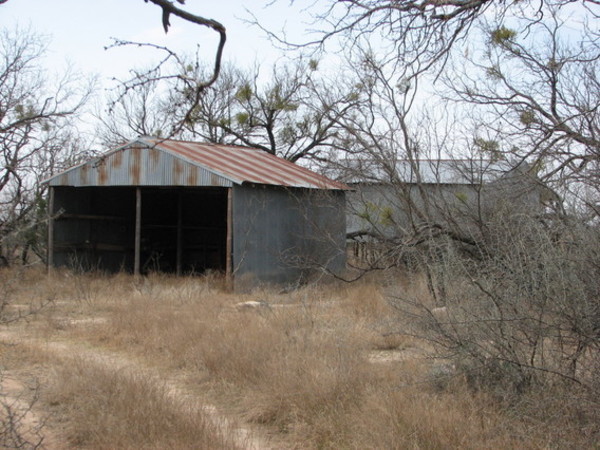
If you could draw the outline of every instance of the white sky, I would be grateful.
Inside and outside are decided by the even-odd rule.
[[[192,53],[200,43],[201,56],[208,64],[212,64],[217,41],[215,32],[187,23],[175,17],[171,18],[171,29],[167,35],[163,32],[160,8],[142,0],[10,0],[0,6],[0,29],[12,29],[17,25],[22,28],[30,26],[35,31],[49,37],[49,49],[47,63],[52,70],[59,70],[67,64],[72,64],[82,72],[100,74],[105,80],[112,77],[125,78],[129,69],[147,67],[161,55],[132,47],[104,50],[111,42],[111,37],[127,40],[149,42],[167,46],[174,50]],[[292,23],[292,29],[300,30],[298,11],[293,11],[288,1],[280,1],[274,5],[264,6],[269,1],[235,0],[208,1],[204,0],[187,0],[184,8],[190,12],[220,21],[227,29],[227,41],[223,60],[246,66],[251,65],[256,61],[272,62],[281,56],[282,52],[273,48],[260,30],[245,23],[241,19],[250,17],[244,8],[249,7],[270,29],[277,30]]]

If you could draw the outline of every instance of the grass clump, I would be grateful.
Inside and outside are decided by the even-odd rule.
[[[79,448],[117,448],[128,449],[151,448],[232,448],[232,442],[228,442],[219,429],[205,417],[202,410],[191,402],[184,402],[174,397],[167,386],[150,379],[144,375],[98,367],[85,361],[78,361],[56,370],[49,384],[47,400],[57,414],[68,417],[67,435],[70,445]]]

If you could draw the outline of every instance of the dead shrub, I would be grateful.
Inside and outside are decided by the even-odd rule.
[[[600,239],[593,233],[574,234],[568,246],[556,241],[554,235],[534,221],[524,218],[518,223],[519,235],[498,225],[496,245],[491,245],[489,258],[477,262],[462,258],[449,246],[439,264],[431,263],[431,272],[443,271],[446,282],[443,289],[444,313],[440,314],[433,308],[417,299],[397,296],[395,304],[414,316],[415,332],[433,340],[442,348],[448,349],[458,358],[457,362],[476,383],[486,383],[488,377],[490,386],[506,381],[506,388],[519,391],[535,384],[539,385],[553,378],[585,385],[590,381],[581,377],[586,371],[586,351],[600,349],[600,283],[600,273],[594,263],[595,251],[588,248],[600,248]]]
[[[43,429],[45,424],[44,421],[34,421],[31,417],[34,406],[38,400],[38,387],[34,387],[34,395],[27,399],[22,391],[16,395],[9,395],[2,385],[2,390],[0,390],[0,447],[5,448],[21,448],[32,449],[41,448],[44,441]],[[0,378],[0,383],[4,380]]]
[[[427,270],[438,285],[434,287],[442,304],[433,305],[408,292],[397,292],[391,301],[401,314],[403,325],[410,333],[433,343],[438,356],[451,360],[456,371],[448,376],[463,375],[471,388],[490,394],[512,413],[529,415],[529,411],[521,409],[523,399],[537,392],[548,391],[563,395],[570,390],[573,397],[587,400],[581,404],[596,404],[595,408],[579,408],[579,426],[586,427],[595,416],[589,412],[600,407],[594,386],[597,382],[595,357],[600,351],[600,268],[597,262],[597,255],[600,248],[600,235],[596,229],[573,225],[552,229],[529,217],[513,217],[490,225],[493,229],[479,260],[464,256],[448,241],[438,253],[439,260],[429,260]],[[550,429],[555,419],[549,414],[542,420]]]

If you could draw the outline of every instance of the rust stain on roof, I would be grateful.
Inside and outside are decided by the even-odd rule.
[[[107,182],[108,176],[107,172],[106,161],[104,160],[99,164],[98,169],[98,183],[101,185],[105,185]]]
[[[201,185],[216,186],[249,183],[259,185],[267,185],[302,188],[345,190],[350,189],[347,185],[333,180],[286,160],[260,150],[232,145],[208,144],[171,140],[163,140],[146,137],[141,137],[108,153],[94,162],[88,162],[65,171],[79,179],[80,186],[92,183],[111,184],[140,185],[141,181],[154,185],[160,184],[197,186]],[[61,184],[66,184],[60,173],[46,181],[55,186],[57,180],[61,180]],[[89,180],[92,169],[97,170],[98,180]],[[163,158],[161,153],[165,153],[172,158]],[[163,171],[170,170],[170,174]]]
[[[86,164],[85,164],[81,166],[80,175],[80,183],[83,185],[87,184],[88,165]]]
[[[192,186],[197,185],[198,178],[197,176],[197,172],[196,168],[191,168],[193,169],[188,172],[187,180],[186,181],[187,185],[191,185]]]
[[[132,180],[132,184],[138,185],[140,181],[141,163],[141,147],[134,147],[130,149],[132,154],[131,157],[130,169],[130,173]]]
[[[194,164],[198,164],[239,184],[246,182],[250,183],[296,187],[348,190],[348,186],[333,180],[283,159],[262,151],[245,147],[215,144],[205,144],[182,141],[142,138],[140,140],[177,156],[182,157]]]
[[[175,158],[173,168],[174,181],[178,184],[182,184],[181,181],[181,177],[183,170],[183,165],[181,160]]]
[[[118,168],[122,165],[123,155],[123,151],[119,151],[115,153],[112,156],[110,163],[111,168]]]
[[[154,166],[158,165],[160,157],[160,152],[157,150],[153,148],[148,150],[150,151],[150,157],[151,161]]]

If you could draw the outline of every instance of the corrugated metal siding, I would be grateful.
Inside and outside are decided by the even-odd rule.
[[[230,187],[234,184],[248,183],[291,187],[346,190],[347,186],[263,151],[237,146],[202,144],[180,141],[141,138],[125,146],[107,153],[102,156],[70,169],[49,179],[48,183],[53,186],[208,186]]]
[[[478,185],[492,182],[505,176],[516,168],[504,161],[495,161],[481,159],[431,160],[419,160],[413,161],[399,160],[379,161],[371,159],[348,159],[340,163],[337,167],[330,167],[324,172],[329,176],[351,184],[362,183],[387,183],[394,182],[432,184]],[[395,167],[390,166],[395,163]]]
[[[180,156],[193,163],[201,165],[216,173],[220,174],[238,184],[249,183],[295,187],[346,190],[347,186],[283,159],[259,150],[237,146],[210,144],[203,144],[190,142],[141,138],[142,141]]]
[[[229,187],[233,185],[232,181],[200,166],[188,163],[173,155],[159,149],[143,147],[138,143],[115,150],[102,156],[70,169],[48,180],[51,186],[74,186],[78,187],[89,186],[209,186]]]
[[[334,272],[340,272],[345,266],[345,218],[344,214],[345,192],[340,190],[320,191],[309,189],[286,189],[279,187],[244,185],[233,187],[233,254],[234,280],[236,289],[243,290],[246,282],[252,283],[252,278],[276,284],[294,282],[325,267]]]

